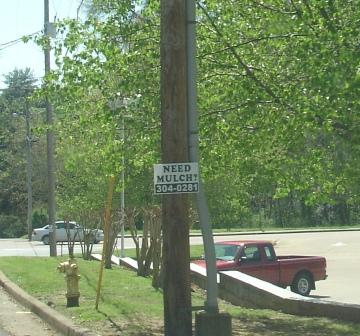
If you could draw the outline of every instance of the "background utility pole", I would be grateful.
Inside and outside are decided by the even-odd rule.
[[[122,159],[122,168],[120,176],[121,184],[121,205],[120,203],[121,209],[121,242],[120,257],[123,258],[125,257],[125,240],[124,242],[125,230],[125,150],[123,150]],[[124,145],[125,143],[125,115],[124,117],[123,115],[122,120],[121,139]]]
[[[187,131],[187,101],[186,78],[186,16],[185,0],[161,0],[161,110],[162,132],[162,163],[175,163],[188,162]],[[190,285],[189,253],[188,194],[170,194],[162,196],[163,244],[164,289],[164,312],[165,336],[192,336],[191,296]]]
[[[56,243],[55,218],[55,178],[54,155],[54,149],[53,124],[53,111],[52,107],[48,98],[46,98],[46,112],[47,134],[47,160],[48,194],[48,213],[50,229],[49,237],[50,243],[50,256],[57,256]],[[50,71],[50,47],[49,24],[49,0],[44,0],[44,30],[45,36],[49,39],[46,43],[46,46],[44,50],[45,62],[45,77]],[[45,80],[45,86],[46,84],[46,78]]]
[[[28,240],[31,241],[32,235],[32,152],[31,154],[32,141],[30,127],[30,111],[29,106],[26,100],[25,107],[26,133],[25,142],[26,148],[27,170],[27,222],[28,236]]]

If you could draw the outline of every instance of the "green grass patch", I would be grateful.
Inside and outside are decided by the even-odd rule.
[[[196,259],[200,259],[202,258],[204,254],[204,250],[203,245],[191,245],[190,248],[190,257],[192,260]],[[136,250],[134,249],[126,249],[125,252],[126,257],[130,257],[131,258],[136,259]],[[115,250],[114,253],[114,255],[118,256],[120,255],[120,251],[119,250]]]
[[[63,275],[57,271],[57,265],[67,258],[15,257],[0,257],[0,269],[13,281],[30,294],[50,305],[82,326],[97,331],[99,335],[148,335],[163,335],[163,305],[162,292],[151,287],[151,279],[139,277],[133,272],[123,268],[115,267],[111,270],[104,270],[102,288],[99,305],[99,312],[95,308],[96,292],[100,263],[95,261],[86,261],[78,259],[79,268],[81,277],[80,282],[80,307],[72,308],[66,308],[66,283]],[[298,317],[267,310],[247,309],[234,306],[223,301],[219,301],[221,310],[229,312],[233,318],[233,335],[281,335],[286,336],[290,335],[299,336],[314,335],[347,336],[360,335],[360,325],[348,323],[322,318],[310,318]],[[197,289],[192,292],[192,306],[204,305],[204,291]],[[201,246],[195,248],[194,254],[201,254]]]
[[[261,227],[251,226],[253,227],[234,226],[230,228],[212,228],[212,232],[216,234],[219,233],[232,233],[237,232],[242,233],[251,232],[249,233],[256,232],[269,232],[301,230],[336,230],[357,229],[360,227],[359,224],[349,225],[339,225],[333,224],[335,225],[319,226],[300,226],[288,227],[266,226]],[[201,229],[192,229],[190,234],[201,234]]]

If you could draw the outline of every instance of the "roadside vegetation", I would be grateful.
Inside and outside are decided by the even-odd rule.
[[[204,3],[198,1],[197,16],[198,94],[201,170],[214,228],[221,229],[245,228],[259,229],[356,225],[360,220],[359,193],[359,93],[360,83],[359,60],[359,0],[343,1],[274,1],[267,5],[254,0],[221,2],[209,0]],[[103,210],[108,174],[118,175],[125,168],[125,207],[141,209],[159,205],[160,199],[153,196],[153,164],[160,162],[160,86],[159,69],[160,13],[159,2],[144,1],[86,0],[83,7],[82,19],[56,22],[57,36],[51,43],[57,66],[46,79],[48,87],[38,85],[30,69],[17,69],[5,76],[5,88],[0,95],[0,237],[18,237],[26,233],[27,201],[26,177],[25,118],[28,111],[31,128],[30,140],[33,166],[33,228],[47,224],[47,190],[42,178],[46,175],[46,127],[43,119],[45,95],[54,105],[54,132],[56,139],[57,218],[79,221],[96,212],[95,223],[99,222]],[[119,209],[122,184],[117,181],[113,208]],[[41,34],[34,39],[41,47],[48,43]],[[139,229],[143,226],[143,217],[135,219]],[[197,228],[196,215],[193,219],[193,228]]]
[[[147,272],[151,261],[161,265],[161,241],[160,198],[153,195],[153,164],[161,162],[160,49],[160,2],[136,0],[86,0],[84,6],[83,19],[56,21],[57,38],[50,41],[41,34],[24,37],[24,42],[32,39],[42,47],[51,47],[57,67],[44,79],[47,85],[38,85],[30,69],[16,69],[4,77],[6,88],[0,92],[0,238],[19,237],[27,232],[27,214],[28,184],[32,183],[33,207],[29,222],[35,228],[47,225],[46,146],[46,124],[43,119],[45,99],[49,99],[54,109],[54,133],[56,140],[56,197],[57,219],[77,221],[90,229],[102,226],[109,176],[116,176],[111,218],[112,240],[118,234],[121,221],[139,244],[140,233],[148,232],[149,243],[138,245],[134,254],[142,264],[142,277],[122,269],[106,269],[100,312],[93,309],[98,263],[79,260],[81,273],[81,307],[69,310],[64,306],[64,279],[55,269],[60,259],[35,258],[0,258],[0,267],[9,277],[32,294],[83,324],[93,326],[109,334],[150,335],[162,334],[162,292],[152,287]],[[197,1],[197,83],[201,172],[214,231],[269,230],[275,229],[350,227],[360,224],[360,107],[359,0],[339,1],[272,1],[267,4],[254,0],[232,1]],[[324,319],[299,318],[268,311],[247,310],[222,303],[221,308],[232,313],[236,334],[246,335],[359,335],[358,326]],[[195,205],[190,203],[190,230],[199,230]],[[25,173],[30,161],[26,153],[26,144],[32,156],[32,179],[27,181]],[[202,303],[202,292],[196,289],[193,294],[194,306]],[[124,194],[126,201],[125,217],[120,200]],[[107,264],[112,253],[112,244],[108,244]],[[200,256],[203,251],[197,250],[194,255]],[[125,172],[124,181],[118,179]]]
[[[4,274],[27,292],[73,320],[79,325],[99,332],[100,335],[109,336],[121,335],[126,336],[156,336],[163,335],[163,306],[161,290],[154,289],[151,284],[151,279],[137,276],[135,272],[123,268],[115,267],[110,270],[105,268],[99,310],[95,311],[95,302],[99,268],[99,262],[78,260],[81,278],[80,283],[80,307],[72,308],[66,308],[66,283],[63,275],[57,271],[56,266],[66,258],[12,257],[1,257],[0,262],[0,269]],[[220,309],[232,314],[233,336],[261,336],[265,335],[288,336],[351,336],[360,335],[360,325],[322,318],[311,318],[299,317],[268,310],[247,309],[234,306],[220,300]],[[192,298],[192,306],[203,306],[204,298],[204,292],[193,285]]]

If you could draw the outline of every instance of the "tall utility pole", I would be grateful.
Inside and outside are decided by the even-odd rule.
[[[175,163],[188,162],[187,129],[187,101],[186,78],[186,6],[184,0],[161,0],[161,83],[162,159],[162,163]],[[170,336],[192,336],[192,318],[191,309],[189,233],[188,211],[189,207],[187,194],[170,194],[162,196],[163,246],[164,287],[163,291],[164,299],[164,313],[165,335]]]
[[[30,111],[27,100],[26,102],[25,111],[26,129],[26,133],[25,142],[26,148],[27,170],[27,222],[28,236],[28,240],[31,241],[32,235],[32,155],[31,151],[32,143],[30,127]]]
[[[121,209],[121,242],[120,257],[123,258],[125,257],[125,240],[124,242],[125,230],[125,116],[123,116],[122,119],[122,123],[121,138],[124,146],[122,147],[124,148],[122,156],[122,168],[120,176],[121,182],[121,205],[120,203]]]
[[[55,218],[55,178],[54,155],[54,147],[53,124],[53,110],[51,104],[47,96],[46,101],[46,113],[47,135],[47,167],[48,189],[48,208],[49,226],[50,256],[57,256],[56,241]],[[45,77],[50,71],[50,46],[49,25],[50,27],[49,18],[49,0],[44,0],[44,32],[47,39],[44,50],[45,62]],[[45,80],[45,86],[46,84],[46,78]]]

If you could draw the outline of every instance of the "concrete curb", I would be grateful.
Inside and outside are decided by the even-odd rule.
[[[22,305],[38,316],[45,321],[55,329],[63,334],[67,336],[94,336],[95,334],[88,330],[77,326],[69,319],[65,317],[61,314],[48,306],[44,303],[38,300],[27,293],[11,281],[0,271],[0,285],[16,300]]]
[[[301,233],[309,233],[330,232],[337,232],[356,231],[360,231],[360,228],[339,228],[333,229],[329,228],[327,229],[300,229],[277,231],[276,230],[262,231],[260,230],[254,231],[222,232],[215,232],[214,231],[213,236],[222,236],[243,235],[250,235],[254,234],[259,235],[282,234]],[[190,234],[190,236],[200,236],[203,234],[199,233],[192,233],[194,234]]]

